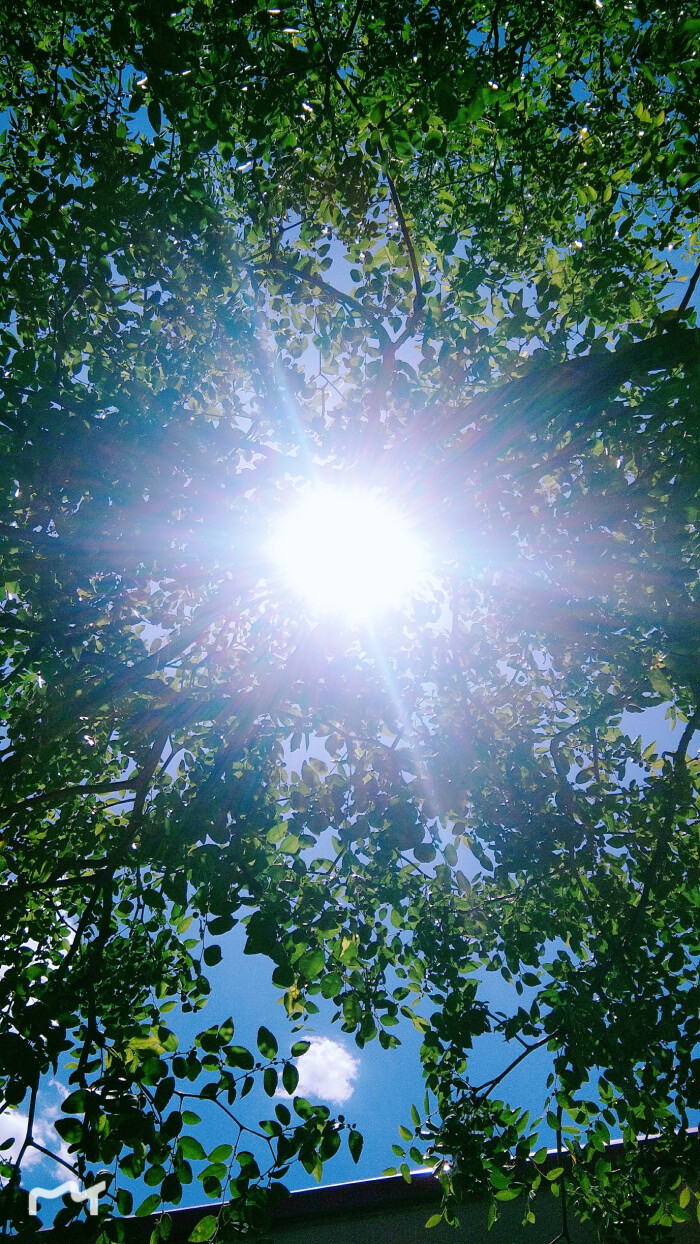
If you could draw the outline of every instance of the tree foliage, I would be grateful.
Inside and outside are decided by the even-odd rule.
[[[411,1155],[440,1165],[448,1218],[465,1191],[490,1188],[496,1205],[521,1194],[526,1216],[543,1177],[535,1127],[507,1096],[506,1065],[475,1086],[468,1057],[476,1036],[511,1042],[513,1066],[546,1044],[554,1066],[543,1111],[563,1158],[546,1176],[567,1211],[595,1217],[604,1240],[646,1239],[696,1212],[688,1113],[700,1108],[698,762],[691,749],[700,722],[698,556],[698,342],[691,283],[669,303],[678,260],[698,260],[699,21],[677,2],[375,3],[120,0],[24,1],[0,14],[3,125],[0,165],[2,307],[1,692],[6,722],[0,754],[4,870],[0,1050],[6,1108],[21,1106],[31,1125],[16,1161],[4,1164],[3,1212],[15,1230],[32,1232],[21,1173],[46,1077],[70,1062],[71,1093],[57,1127],[81,1179],[111,1170],[103,1239],[118,1239],[136,1176],[154,1188],[139,1213],[177,1204],[201,1161],[205,1194],[230,1206],[202,1223],[199,1239],[257,1224],[292,1160],[317,1174],[347,1136],[357,1160],[362,1138],[301,1098],[263,1122],[268,1168],[235,1111],[256,1080],[294,1092],[297,1071],[264,1028],[255,1052],[235,1044],[233,1020],[181,1048],[167,1014],[201,1009],[222,934],[244,921],[247,953],[265,956],[295,1028],[329,998],[345,1033],[393,1047],[400,1017],[422,1031],[427,1110],[404,1129]],[[384,620],[374,636],[308,620],[265,563],[265,528],[307,473],[382,486],[420,518],[436,552],[433,595]],[[627,730],[628,714],[667,704],[676,750],[658,753]],[[190,1098],[226,1116],[231,1140],[205,1155]],[[289,775],[284,746],[324,739],[326,756]],[[508,1014],[489,1005],[489,972],[514,986]],[[619,1170],[600,1156],[611,1131],[626,1140]],[[659,1132],[653,1156],[636,1139]],[[338,558],[354,533],[338,531]]]

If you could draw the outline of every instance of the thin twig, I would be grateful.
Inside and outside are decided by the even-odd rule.
[[[31,1147],[46,1156],[51,1158],[71,1172],[76,1175],[78,1174],[78,1167],[69,1163],[57,1154],[32,1139]]]
[[[520,1063],[534,1051],[548,1044],[553,1038],[553,1034],[547,1034],[538,1041],[533,1043],[526,1047],[521,1054],[516,1057],[506,1069],[497,1076],[490,1080],[476,1087],[473,1091],[476,1094],[482,1094],[485,1089],[490,1092],[516,1068]]]

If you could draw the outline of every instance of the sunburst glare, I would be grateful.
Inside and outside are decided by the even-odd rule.
[[[426,573],[426,552],[422,541],[399,511],[373,493],[357,489],[343,489],[325,486],[306,493],[278,522],[270,540],[269,551],[289,587],[305,600],[311,611],[318,615],[339,615],[352,622],[365,622],[389,609],[399,606],[418,590]]]

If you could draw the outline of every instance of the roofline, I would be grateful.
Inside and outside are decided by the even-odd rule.
[[[270,1211],[271,1226],[292,1224],[321,1217],[332,1217],[359,1210],[382,1212],[397,1208],[439,1202],[443,1193],[438,1177],[430,1170],[411,1171],[410,1183],[401,1175],[388,1175],[291,1191],[281,1204]],[[173,1242],[187,1240],[196,1223],[206,1214],[217,1213],[222,1203],[212,1201],[199,1206],[165,1210],[172,1221],[171,1237]],[[125,1237],[128,1244],[140,1244],[149,1240],[155,1219],[160,1216],[160,1212],[140,1218],[133,1215],[119,1219],[126,1227]],[[557,1149],[547,1149],[547,1156],[542,1165],[542,1170],[566,1163],[570,1156],[567,1152],[558,1153]],[[613,1159],[624,1154],[625,1142],[621,1139],[614,1139],[605,1146],[604,1154]],[[62,1230],[50,1227],[39,1233],[49,1244],[58,1244],[64,1238]],[[87,1242],[92,1236],[89,1222],[85,1222],[80,1238]],[[653,1144],[659,1136],[638,1137],[640,1144]],[[699,1128],[688,1128],[684,1135],[697,1139]],[[77,1238],[76,1222],[70,1228]]]
[[[291,1191],[282,1203],[270,1212],[272,1223],[292,1222],[321,1215],[341,1213],[361,1207],[367,1209],[388,1209],[398,1203],[405,1205],[441,1200],[442,1190],[438,1177],[430,1170],[419,1169],[411,1171],[410,1183],[401,1175],[388,1175]],[[556,1148],[550,1148],[542,1165],[543,1171],[566,1162],[571,1156],[565,1151],[560,1154]],[[612,1159],[624,1153],[625,1141],[617,1137],[605,1146],[605,1154]],[[174,1219],[187,1214],[200,1215],[211,1211],[211,1204],[189,1209],[169,1211]],[[641,1144],[653,1144],[660,1136],[654,1135],[637,1138]],[[685,1136],[698,1137],[698,1127],[686,1129]]]

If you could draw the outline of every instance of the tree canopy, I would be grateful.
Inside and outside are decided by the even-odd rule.
[[[18,1153],[2,1166],[4,1218],[15,1232],[35,1231],[21,1179],[46,1078],[68,1065],[71,1092],[56,1128],[85,1184],[110,1170],[100,1238],[118,1241],[136,1178],[153,1188],[142,1213],[177,1204],[195,1168],[216,1208],[196,1238],[234,1238],[243,1222],[257,1228],[291,1161],[316,1174],[345,1140],[359,1157],[361,1135],[308,1101],[270,1105],[268,1168],[236,1122],[237,1103],[259,1077],[294,1094],[298,1071],[264,1027],[255,1052],[235,1043],[233,1019],[180,1046],[176,1015],[204,1007],[221,935],[244,920],[248,953],[263,956],[296,1030],[328,998],[345,1033],[391,1048],[411,1020],[422,1034],[427,1103],[406,1128],[406,1163],[437,1163],[450,1218],[464,1193],[489,1190],[497,1204],[520,1195],[527,1218],[544,1175],[536,1128],[508,1094],[507,1063],[479,1086],[470,1077],[469,1050],[478,1035],[511,1043],[513,1065],[547,1045],[553,1068],[542,1110],[563,1158],[546,1176],[566,1213],[593,1216],[604,1240],[652,1240],[697,1211],[689,1120],[700,1105],[700,928],[698,572],[700,457],[695,272],[679,295],[673,280],[699,261],[700,21],[676,0],[514,0],[510,3],[214,0],[26,0],[0,10],[2,359],[0,546],[3,566],[0,776],[2,837],[0,1066],[6,1110],[19,1107],[29,1125]],[[306,478],[364,483],[396,499],[421,527],[433,551],[432,590],[364,630],[312,618],[270,569],[264,534]],[[662,704],[676,730],[672,752],[643,746],[628,716]],[[196,1134],[198,1114],[219,1107],[231,1140],[207,1156]],[[512,1010],[493,1009],[489,972],[513,984]],[[315,740],[300,774],[289,773],[286,747]],[[626,1141],[619,1170],[600,1156],[611,1131]],[[353,545],[353,530],[337,530],[337,558]],[[637,1139],[658,1132],[653,1155]]]

